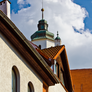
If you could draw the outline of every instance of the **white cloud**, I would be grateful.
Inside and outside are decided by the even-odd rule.
[[[24,0],[18,0],[17,3],[20,4],[24,4]]]
[[[77,68],[90,67],[92,66],[91,59],[92,61],[91,55],[92,49],[91,51],[92,45],[92,35],[88,29],[85,32],[84,30],[84,26],[85,26],[84,22],[83,22],[86,16],[88,16],[88,13],[85,8],[83,8],[80,6],[72,2],[72,0],[44,0],[44,9],[45,9],[44,13],[44,17],[47,21],[49,25],[49,31],[54,33],[56,37],[57,30],[58,32],[59,30],[59,36],[61,37],[62,43],[63,44],[65,44],[67,51],[68,56],[71,69],[73,68]],[[16,14],[12,13],[12,20],[23,33],[29,40],[30,38],[30,37],[36,30],[37,32],[37,26],[38,22],[41,18],[41,9],[42,7],[41,2],[42,4],[41,0],[26,0],[24,1],[32,5],[28,8],[24,8],[18,11],[18,14]],[[74,31],[73,27],[77,29],[81,34]],[[18,2],[21,6],[23,0],[18,0]]]
[[[44,0],[48,2],[48,3],[53,2],[55,3],[59,1],[60,0]]]

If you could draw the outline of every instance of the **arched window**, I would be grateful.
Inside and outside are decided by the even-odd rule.
[[[20,92],[20,79],[19,72],[16,66],[13,66],[12,71],[12,92]]]
[[[16,91],[17,89],[17,77],[15,72],[13,68],[12,70],[12,92],[18,92]]]
[[[32,83],[30,81],[28,84],[28,92],[34,92],[34,88]]]

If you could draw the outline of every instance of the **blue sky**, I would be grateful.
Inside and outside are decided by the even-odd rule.
[[[20,6],[17,2],[17,0],[8,0],[12,3],[11,6],[11,12],[12,14],[12,9],[15,13],[19,13],[17,12],[23,8],[31,7],[30,6],[30,4],[26,4],[26,3],[21,5],[23,6],[21,8]],[[25,1],[26,0],[24,0],[24,1]]]
[[[90,68],[92,68],[92,47],[92,25],[91,27],[92,21],[92,0],[43,0],[44,2],[44,9],[45,9],[44,13],[44,17],[48,24],[49,24],[48,31],[49,31],[53,33],[55,38],[58,30],[59,34],[59,35],[63,44],[65,45],[67,52],[69,62],[71,70],[72,69]],[[31,40],[30,37],[32,34],[38,30],[37,27],[38,22],[41,18],[41,16],[42,0],[10,0],[11,4],[11,19],[19,29],[26,37],[29,40]],[[3,0],[0,0],[1,1]]]
[[[88,18],[87,16],[84,21],[85,25],[85,29],[87,29],[92,30],[92,25],[91,27],[92,19],[92,9],[91,11],[92,7],[92,0],[73,0],[73,2],[81,6],[82,7],[83,7],[87,10],[88,14]],[[19,13],[17,12],[23,8],[26,8],[31,6],[30,4],[26,4],[26,3],[21,5],[24,6],[20,8],[20,6],[17,2],[17,0],[10,0],[11,4],[12,2],[11,7],[11,12],[12,14],[12,9],[15,13]],[[23,0],[25,1],[27,0]],[[1,1],[3,0],[0,0]]]
[[[92,0],[74,0],[74,3],[81,5],[80,6],[85,8],[89,14],[87,18],[86,17],[84,21],[85,23],[85,29],[89,28],[87,29],[92,30],[92,25],[91,27],[92,19],[92,9],[91,11],[92,7]]]

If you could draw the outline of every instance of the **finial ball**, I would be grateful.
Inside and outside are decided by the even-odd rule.
[[[41,11],[43,12],[44,10],[42,7]]]

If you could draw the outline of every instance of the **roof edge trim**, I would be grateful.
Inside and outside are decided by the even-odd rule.
[[[65,49],[65,48],[64,44],[63,46],[56,55],[53,59],[56,59],[61,52]]]

